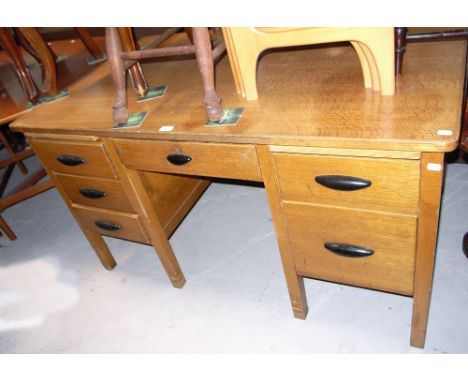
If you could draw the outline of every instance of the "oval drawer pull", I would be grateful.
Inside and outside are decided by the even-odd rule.
[[[89,199],[98,199],[107,196],[107,193],[102,191],[88,188],[81,188],[80,190],[79,188],[79,193],[83,196]]]
[[[173,153],[175,154],[170,154],[167,156],[167,160],[170,162],[175,165],[183,165],[191,161],[193,159],[189,156],[184,154],[177,153]]]
[[[370,256],[374,254],[374,250],[368,248],[342,243],[325,243],[324,246],[326,249],[336,254],[341,256],[357,258],[362,257]]]
[[[96,220],[95,223],[96,226],[102,229],[109,231],[116,231],[121,229],[123,227],[120,225],[109,221],[101,220]]]
[[[371,181],[366,179],[348,176],[338,175],[320,175],[315,178],[316,182],[328,188],[335,189],[333,190],[350,191],[357,190],[369,187],[372,183]]]
[[[61,163],[67,166],[77,166],[85,163],[86,162],[84,158],[76,156],[68,155],[59,155],[56,159]]]

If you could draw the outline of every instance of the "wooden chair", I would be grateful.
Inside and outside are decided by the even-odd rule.
[[[378,91],[383,95],[393,95],[395,91],[394,64],[394,28],[223,28],[224,37],[238,93],[243,95],[247,100],[258,100],[258,95],[256,83],[256,71],[259,54],[263,51],[270,48],[284,47],[336,42],[350,41],[357,53],[363,73],[365,87]]]
[[[27,67],[19,47],[16,42],[10,29],[5,27],[0,27],[0,44],[9,57],[13,64],[16,74],[25,93],[28,99],[32,102],[38,99],[39,94],[29,71]]]
[[[19,152],[15,152],[3,131],[0,131],[0,140],[8,152],[8,156],[4,159],[0,159],[0,169],[5,168],[2,179],[0,183],[0,236],[3,231],[10,240],[16,240],[16,235],[6,222],[1,215],[2,211],[11,206],[26,199],[53,187],[51,180],[47,180],[38,184],[38,182],[46,176],[46,171],[42,168],[26,177],[21,183],[16,186],[5,195],[4,194],[7,184],[10,178],[16,164],[25,175],[29,172],[21,161],[34,155],[34,153],[31,148],[27,148]]]
[[[116,90],[116,99],[113,106],[113,117],[116,125],[124,125],[129,119],[126,86],[126,73],[129,72],[134,88],[138,95],[143,96],[147,94],[148,87],[138,60],[150,58],[191,54],[195,53],[196,60],[201,74],[204,88],[204,98],[206,115],[209,121],[219,121],[222,115],[221,99],[216,92],[214,84],[214,62],[225,50],[224,42],[219,38],[217,45],[212,47],[208,28],[200,27],[186,28],[186,32],[193,43],[188,45],[169,47],[158,47],[181,28],[170,28],[155,40],[143,49],[137,50],[130,28],[106,27],[106,49],[112,76]]]
[[[406,48],[406,44],[409,42],[414,42],[431,41],[445,39],[464,38],[464,39],[468,38],[468,30],[467,28],[425,33],[416,33],[408,34],[408,28],[404,27],[395,27],[395,71],[396,75],[400,75],[402,73],[403,59]]]
[[[39,32],[38,28],[30,27],[24,27],[12,28],[0,27],[0,43],[10,58],[13,64],[21,85],[29,101],[35,103],[41,95],[50,96],[57,96],[56,61],[57,57],[47,44]],[[28,68],[25,63],[20,47],[16,42],[13,33],[14,33],[20,42],[22,47],[30,53],[41,65],[43,79],[40,88],[36,87]],[[74,28],[84,45],[96,61],[101,60],[106,57],[93,40],[88,31],[84,28],[79,28]]]

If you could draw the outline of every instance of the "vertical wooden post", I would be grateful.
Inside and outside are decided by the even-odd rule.
[[[304,286],[303,277],[297,275],[291,246],[286,223],[283,219],[281,208],[281,196],[272,154],[267,145],[257,145],[257,153],[264,183],[274,224],[284,271],[294,315],[296,318],[305,319],[307,315],[308,311],[307,301]]]
[[[216,92],[214,84],[214,67],[211,44],[208,28],[193,27],[192,30],[196,58],[202,78],[204,90],[204,98],[206,114],[209,121],[219,121],[222,116],[221,98],[219,96]]]
[[[395,27],[395,74],[399,76],[402,72],[403,59],[406,48],[406,41],[407,27]]]
[[[74,27],[75,30],[79,36],[83,44],[87,49],[94,59],[97,60],[101,59],[105,56],[101,50],[95,42],[90,34],[86,28],[80,27]]]
[[[444,168],[444,153],[423,153],[421,159],[421,169],[420,192],[419,211],[415,267],[411,342],[412,346],[424,348],[429,313],[430,303],[438,229],[440,203],[442,191]]]
[[[139,62],[137,62],[129,68],[129,73],[132,84],[134,89],[139,96],[145,96],[148,92],[148,86]],[[134,40],[131,28],[127,27],[118,27],[119,34],[122,42],[123,51],[136,51],[137,49]]]
[[[122,48],[118,31],[116,27],[106,27],[106,49],[111,73],[116,90],[116,98],[113,107],[113,118],[116,124],[125,124],[128,120],[129,116],[127,104],[126,81],[126,73],[123,62],[120,56]]]
[[[154,209],[138,171],[125,168],[119,158],[115,147],[110,139],[103,139],[106,144],[106,148],[112,160],[114,166],[121,180],[128,197],[138,214],[154,248],[173,286],[177,288],[182,288],[186,281],[179,265],[176,257],[169,243],[167,236],[157,215]]]

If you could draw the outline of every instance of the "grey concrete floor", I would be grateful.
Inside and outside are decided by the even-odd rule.
[[[17,233],[18,239],[10,242],[5,236],[0,238],[0,353],[279,353],[468,353],[468,262],[461,250],[462,235],[468,228],[468,165],[450,164],[448,170],[442,212],[431,308],[425,350],[409,347],[412,298],[309,279],[305,281],[310,310],[306,321],[293,318],[265,192],[260,186],[213,183],[170,240],[187,280],[183,290],[172,287],[153,251],[152,247],[116,239],[106,239],[119,265],[110,273],[103,268],[55,188],[4,211],[3,216]],[[30,169],[38,165],[34,158],[26,163]]]

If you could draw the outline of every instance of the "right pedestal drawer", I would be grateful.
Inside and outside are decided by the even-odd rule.
[[[413,290],[419,194],[420,160],[410,156],[393,158],[371,157],[380,153],[366,151],[370,156],[362,156],[363,152],[356,151],[356,155],[329,155],[277,152],[273,154],[275,168],[281,195],[282,214],[286,223],[297,275],[409,295],[413,295]]]
[[[390,159],[325,155],[311,155],[278,153],[273,155],[283,201],[286,200],[335,205],[345,207],[370,209],[384,211],[416,214],[418,206],[419,184],[419,160],[402,159]]]
[[[353,209],[284,202],[283,209],[286,219],[297,272],[299,275],[409,295],[413,294],[413,278],[415,253],[417,217],[412,216]]]

